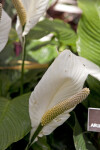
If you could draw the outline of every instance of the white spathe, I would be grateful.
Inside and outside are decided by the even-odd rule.
[[[41,121],[41,119],[44,113],[51,108],[60,102],[70,97],[80,91],[83,87],[85,81],[88,75],[89,74],[95,77],[99,80],[100,80],[100,68],[96,65],[89,61],[84,58],[74,55],[71,51],[67,50],[66,50],[59,55],[48,69],[40,81],[35,88],[30,97],[29,102],[29,111],[31,122],[32,129],[31,131],[31,135],[33,135]],[[45,126],[44,126],[42,130],[38,136],[48,135],[49,134],[56,128],[60,125],[64,123],[69,117],[69,112],[73,110],[74,109],[69,109],[71,110],[66,111],[62,114],[57,117],[52,121]]]
[[[8,40],[8,36],[11,28],[11,19],[6,12],[2,9],[2,15],[0,21],[0,53],[2,51],[6,44]]]
[[[21,36],[23,36],[27,35],[31,28],[33,28],[39,20],[40,18],[44,13],[45,12],[48,5],[49,0],[21,0],[22,3],[26,11],[27,19],[24,29],[23,34],[22,31],[22,27],[19,20],[19,17],[17,17],[16,29],[18,34],[21,40]]]
[[[61,4],[59,3],[55,5],[54,10],[63,12],[77,14],[81,14],[82,12],[82,11],[79,7],[71,5]]]

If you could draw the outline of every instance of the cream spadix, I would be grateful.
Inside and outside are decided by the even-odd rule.
[[[84,58],[74,55],[71,51],[67,50],[64,51],[60,53],[60,54],[51,65],[46,72],[40,81],[35,88],[30,97],[29,102],[29,113],[31,121],[32,130],[31,131],[31,136],[34,134],[42,120],[43,123],[44,114],[45,114],[54,107],[55,108],[57,104],[62,104],[64,101],[65,100],[67,101],[71,97],[77,93],[82,90],[84,83],[88,75],[89,74],[100,80],[100,68],[96,65],[93,63],[89,61]],[[56,128],[65,122],[70,116],[69,112],[70,113],[74,108],[74,105],[72,108],[72,105],[70,109],[70,107],[62,113],[63,114],[58,115],[52,120],[42,128],[42,129],[38,136],[48,135],[49,134]]]
[[[26,11],[21,1],[22,0],[12,0],[13,4],[17,11],[17,13],[18,15],[22,26],[25,25],[27,17],[26,15]]]
[[[46,112],[43,116],[41,120],[41,125],[44,126],[50,122],[54,119],[59,115],[63,113],[65,111],[70,109],[74,107],[78,104],[81,103],[85,98],[86,100],[86,98],[89,94],[90,92],[88,88],[84,88],[84,89],[80,91],[80,92],[65,100],[59,103],[55,106]]]

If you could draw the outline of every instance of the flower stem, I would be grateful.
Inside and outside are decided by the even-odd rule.
[[[33,143],[36,138],[42,129],[44,127],[40,124],[32,137],[27,146],[25,149],[25,150],[29,150]]]
[[[25,45],[25,37],[24,35],[22,42],[22,62],[21,75],[21,81],[20,94],[23,94],[23,89],[24,75],[24,63],[26,54]]]

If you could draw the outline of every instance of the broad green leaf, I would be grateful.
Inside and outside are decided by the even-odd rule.
[[[87,79],[87,83],[89,84],[89,88],[93,91],[96,92],[96,95],[100,96],[100,81],[99,81],[95,78],[90,75],[89,75]]]
[[[29,116],[28,111],[28,101],[30,93],[26,94],[22,96],[16,98],[12,100],[8,100],[4,98],[0,97],[0,150],[4,150],[10,145],[14,142],[15,142],[23,138],[30,130],[31,129]]]
[[[69,24],[62,22],[64,21],[59,20],[55,20],[51,21],[51,20],[46,19],[38,23],[34,29],[32,30],[31,31],[27,36],[28,39],[32,38],[33,39],[38,39],[43,37],[44,36],[48,35],[50,33],[54,33],[55,37],[62,43],[70,45],[75,45],[76,39],[76,35],[75,33],[71,28]]]
[[[42,42],[39,40],[32,40],[26,47],[27,52],[28,51],[32,50],[30,51],[35,51],[43,47],[49,45],[47,44],[52,44],[52,41],[48,41]],[[57,45],[57,41],[56,43],[53,43],[53,45]]]
[[[79,55],[84,57],[90,60],[96,64],[100,66],[100,1],[98,0],[78,0],[79,7],[82,9],[83,13],[81,18],[79,22],[78,29],[77,34],[78,32],[77,48]]]
[[[15,81],[17,82],[17,81],[20,77],[20,72],[19,72],[15,70],[0,70],[0,97],[5,97],[9,99],[10,95],[11,95],[12,91],[10,87],[12,86],[14,88],[16,86]],[[20,87],[19,85],[18,89]],[[15,95],[14,96],[15,98]]]
[[[81,150],[79,149],[86,150],[87,150],[85,142],[81,128],[76,117],[75,118],[75,123],[73,135],[74,141],[75,146],[76,150]]]
[[[87,99],[88,100],[84,103],[83,104],[87,107],[89,107],[100,108],[100,96],[99,95],[95,95],[97,94],[91,90],[91,93]],[[87,102],[87,103],[86,104],[86,102]]]
[[[2,65],[3,67],[5,63],[6,64],[11,60],[12,60],[15,55],[14,54],[13,48],[14,50],[13,44],[7,44],[6,46],[0,54],[0,68]]]
[[[4,74],[1,70],[0,72],[0,96],[8,96],[9,95],[8,91],[11,84],[10,77],[11,73],[10,75],[5,73],[9,73],[5,71]],[[5,81],[5,79],[6,79],[6,80]]]
[[[78,121],[75,115],[75,124],[73,133],[73,137],[76,150],[96,150],[96,149],[93,145],[88,139],[86,136],[87,135],[83,135],[85,134],[83,133]]]
[[[100,106],[100,81],[99,81],[93,77],[89,75],[87,79],[87,82],[90,90],[90,94],[87,99],[87,100],[82,103],[87,107],[94,107],[99,108]]]
[[[48,45],[50,44],[47,45],[43,47],[42,47],[36,51],[32,51],[31,49],[27,52],[29,56],[36,60],[37,61],[42,64],[45,63],[47,63],[51,61],[56,57],[57,57],[58,54],[57,53],[56,46],[54,45]],[[37,44],[41,42],[37,41],[32,43],[37,43]],[[33,46],[32,50],[34,48]]]

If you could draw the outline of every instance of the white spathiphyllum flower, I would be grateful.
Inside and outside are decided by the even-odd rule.
[[[31,28],[33,28],[39,20],[40,18],[44,13],[45,12],[48,5],[49,0],[19,0],[15,1],[17,0],[12,0],[12,3],[13,1],[15,7],[17,10],[18,15],[21,15],[23,14],[20,14],[20,9],[18,9],[18,7],[20,8],[19,4],[23,7],[21,7],[22,9],[21,10],[25,10],[26,14],[26,21],[24,27],[24,31],[22,30],[22,26],[21,22],[19,18],[21,17],[19,16],[17,19],[16,29],[19,36],[21,39],[21,36],[23,36],[27,35]]]
[[[2,51],[6,44],[8,40],[8,36],[11,28],[11,19],[6,12],[2,9],[0,20],[0,53]]]
[[[77,104],[72,105],[69,107],[67,103],[66,104],[67,98],[69,102],[72,99],[73,102],[73,98],[69,98],[71,97],[77,93],[82,90],[85,81],[88,75],[89,74],[100,80],[100,69],[98,66],[84,58],[74,55],[71,51],[67,50],[65,50],[59,55],[48,69],[40,81],[35,88],[30,97],[29,102],[29,113],[31,121],[32,130],[31,131],[31,136],[34,134],[40,124],[44,124],[42,129],[38,135],[40,138],[41,136],[50,134],[53,130],[65,122],[70,116],[69,112],[73,110],[75,105]],[[89,93],[89,92],[86,88],[85,91],[85,96],[84,94],[79,96],[75,96],[73,97],[80,100],[82,97],[84,100]],[[52,121],[52,111],[53,109],[55,113],[59,111],[59,106],[61,106],[60,111],[64,113],[57,115]],[[45,116],[44,114],[49,114],[46,116],[47,120],[51,120],[51,121],[45,124]],[[68,106],[69,109],[63,112],[61,109],[65,109],[63,104],[65,104],[66,108]],[[62,104],[61,102],[65,102]],[[51,112],[51,117],[50,115]]]

